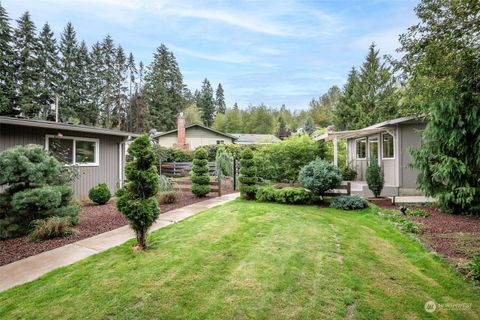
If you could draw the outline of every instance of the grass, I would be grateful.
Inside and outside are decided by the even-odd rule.
[[[131,251],[132,242],[86,259],[67,267],[56,270],[35,281],[0,293],[0,319],[239,319],[277,319],[284,318],[307,319],[427,319],[431,318],[460,319],[479,319],[480,291],[465,280],[437,255],[429,253],[416,241],[400,233],[392,224],[377,217],[374,208],[350,212],[312,206],[294,206],[237,200],[225,205],[210,209],[182,222],[154,232],[149,239],[152,248],[146,253],[135,253]],[[424,304],[431,300],[446,306],[431,314],[424,311]],[[456,310],[451,304],[466,304],[465,310]]]

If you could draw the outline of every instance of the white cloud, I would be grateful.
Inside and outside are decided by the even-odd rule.
[[[210,54],[177,46],[175,45],[169,44],[167,45],[174,53],[180,53],[192,57],[201,59],[222,62],[233,63],[238,64],[252,62],[253,59],[251,57],[235,52],[229,52],[218,54]]]

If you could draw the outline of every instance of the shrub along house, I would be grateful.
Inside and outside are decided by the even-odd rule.
[[[139,135],[131,133],[82,125],[77,125],[40,120],[35,120],[0,116],[0,152],[17,145],[36,144],[43,146],[54,154],[60,160],[70,165],[77,167],[79,172],[79,178],[73,182],[73,187],[77,199],[82,200],[88,198],[88,190],[97,184],[105,182],[113,193],[122,184],[124,180],[123,172],[128,139]]]
[[[409,149],[418,147],[421,139],[421,132],[425,127],[425,121],[418,117],[402,117],[373,125],[362,129],[336,132],[329,132],[316,138],[316,140],[334,141],[334,163],[338,165],[338,158],[337,139],[347,139],[347,165],[356,170],[357,174],[357,182],[352,184],[352,191],[362,195],[371,195],[366,182],[366,170],[370,161],[376,161],[383,168],[385,183],[382,195],[387,196],[421,195],[416,183],[418,172],[410,166],[412,160]]]

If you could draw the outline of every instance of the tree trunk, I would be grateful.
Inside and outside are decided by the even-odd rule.
[[[146,236],[146,230],[142,229],[143,230],[138,230],[136,235],[138,247],[142,250],[144,251],[147,249]]]

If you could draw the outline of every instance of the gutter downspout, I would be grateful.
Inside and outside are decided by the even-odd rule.
[[[131,136],[128,136],[127,139],[124,140],[119,143],[118,154],[118,159],[119,167],[118,175],[119,187],[123,187],[124,181],[123,177],[124,165],[124,158],[125,160],[123,149],[125,148],[126,150],[126,142],[130,141],[131,140]]]

